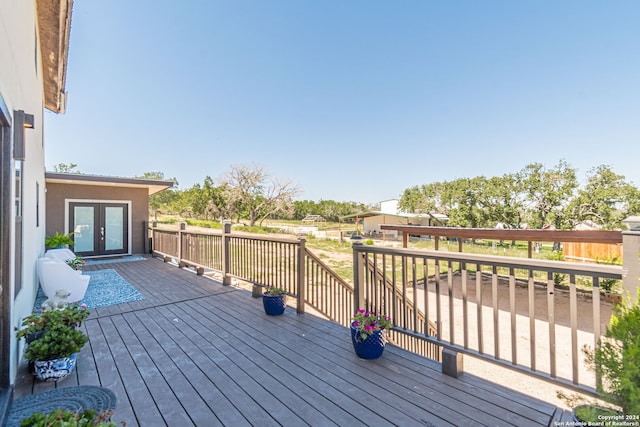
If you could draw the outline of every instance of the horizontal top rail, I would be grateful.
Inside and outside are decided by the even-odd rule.
[[[615,244],[622,243],[622,232],[618,230],[568,230],[512,229],[474,228],[440,227],[383,224],[379,226],[383,230],[393,230],[412,235],[421,235],[441,237],[473,238],[484,239],[507,240],[525,241],[548,242],[577,242]]]
[[[264,241],[287,243],[299,243],[300,238],[292,237],[285,237],[270,235],[265,236],[265,235],[234,231],[228,235],[233,238],[241,238]],[[166,229],[158,227],[151,228],[156,231],[175,234],[206,235],[215,235],[219,236],[223,234],[222,230],[215,229],[195,230],[184,230]]]
[[[589,264],[515,257],[507,257],[492,255],[485,255],[455,252],[427,250],[416,250],[401,248],[392,248],[357,244],[353,246],[355,251],[362,252],[396,255],[400,255],[444,261],[461,262],[472,264],[480,264],[519,269],[533,269],[541,271],[549,271],[559,273],[581,275],[585,272],[596,273],[598,277],[620,279],[623,271],[622,266],[603,264]]]

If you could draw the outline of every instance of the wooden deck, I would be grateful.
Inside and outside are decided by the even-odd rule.
[[[269,426],[356,426],[360,425],[441,426],[548,426],[566,416],[563,410],[468,374],[456,379],[441,374],[439,364],[392,346],[387,346],[383,357],[375,361],[363,361],[354,354],[347,328],[309,314],[299,315],[290,307],[282,317],[265,316],[260,299],[252,298],[250,292],[234,287],[223,287],[220,283],[155,259],[93,266],[89,269],[113,268],[142,293],[146,299],[137,302],[95,309],[83,326],[91,340],[79,354],[76,372],[57,386],[100,385],[113,390],[119,399],[113,421],[126,421],[128,426],[241,426],[246,425]],[[51,389],[55,384],[35,382],[23,364],[15,391],[15,397]]]

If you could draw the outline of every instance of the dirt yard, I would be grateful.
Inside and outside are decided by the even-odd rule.
[[[556,396],[558,389],[572,394],[574,392],[549,382],[496,365],[471,356],[464,356],[464,373],[491,379],[496,382],[563,407],[568,405]],[[469,279],[467,283],[468,344],[470,348],[478,348],[478,336],[482,335],[484,352],[494,356],[494,323],[492,303],[492,289],[490,280],[483,280],[482,291],[481,327],[479,327],[475,280]],[[572,379],[572,368],[569,292],[556,290],[554,294],[555,342],[557,376]],[[541,287],[535,289],[534,351],[536,358],[536,370],[549,373],[550,347],[549,335],[547,289]],[[593,306],[591,298],[579,295],[576,306],[578,325],[577,344],[578,373],[580,381],[595,388],[595,375],[586,368],[581,348],[585,345],[594,346],[593,324]],[[531,343],[528,300],[528,288],[516,285],[515,293],[516,309],[516,350],[518,363],[531,367]],[[498,287],[499,356],[504,359],[511,357],[511,323],[509,286],[501,283]],[[463,327],[464,323],[460,276],[454,275],[454,342],[464,346]],[[441,286],[441,299],[443,318],[442,331],[444,339],[450,340],[450,327],[448,315],[448,302],[446,286]],[[606,331],[613,309],[611,304],[601,300],[600,321],[601,332]],[[428,283],[429,318],[435,323],[436,292],[434,283]],[[418,288],[416,296],[420,309],[424,311],[424,289]]]

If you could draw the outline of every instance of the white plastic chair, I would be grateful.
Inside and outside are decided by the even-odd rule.
[[[59,249],[51,249],[46,252],[45,257],[55,259],[66,262],[67,260],[77,258],[74,252],[67,248],[61,248]]]
[[[71,302],[76,302],[83,299],[89,284],[90,276],[79,274],[71,268],[63,261],[49,257],[38,258],[37,266],[38,268],[38,275],[44,294],[49,298],[53,297],[58,289],[65,289],[71,293],[68,299]]]

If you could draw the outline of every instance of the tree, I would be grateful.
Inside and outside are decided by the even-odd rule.
[[[59,163],[55,165],[54,166],[54,172],[59,173],[68,173],[80,174],[82,173],[78,170],[74,170],[77,166],[77,164],[73,163],[65,164],[67,163]]]
[[[399,209],[405,212],[416,213],[431,213],[436,210],[437,196],[438,183],[429,184],[420,186],[416,186],[406,189],[399,200],[398,205]]]
[[[449,225],[456,226],[478,228],[486,225],[486,214],[482,208],[482,200],[486,179],[485,177],[480,176],[473,178],[460,178],[450,182],[446,182],[441,197],[449,206]]]
[[[522,196],[521,184],[516,174],[506,174],[501,177],[493,177],[486,180],[482,197],[482,205],[488,222],[487,226],[494,227],[499,223],[507,224],[511,228],[521,228],[524,220],[524,206]]]
[[[154,180],[164,180],[173,182],[173,187],[169,189],[161,191],[150,196],[149,197],[149,206],[152,211],[162,210],[160,209],[168,210],[170,205],[177,200],[180,196],[177,190],[178,182],[176,178],[166,179],[165,180],[164,173],[157,171],[147,172],[140,176],[136,176],[136,178]]]
[[[233,165],[231,169],[222,179],[223,194],[229,205],[233,207],[234,214],[238,217],[246,210],[251,227],[258,221],[261,223],[267,217],[278,212],[286,211],[292,208],[293,199],[300,191],[292,182],[287,180],[283,181],[268,174],[261,166],[254,164],[250,165]]]
[[[531,215],[532,228],[542,228],[548,225],[554,225],[558,228],[566,228],[566,222],[564,216],[564,211],[578,186],[575,169],[570,167],[566,161],[561,160],[556,166],[548,170],[540,163],[530,164],[520,171],[518,177],[522,185],[523,197],[529,204],[528,208]]]
[[[640,207],[637,202],[640,198],[640,191],[631,184],[625,181],[624,176],[614,173],[609,165],[601,165],[590,170],[587,177],[587,183],[584,188],[579,190],[577,195],[567,207],[566,219],[572,227],[585,220],[591,220],[607,229],[622,228],[622,221],[629,216],[638,214]]]

